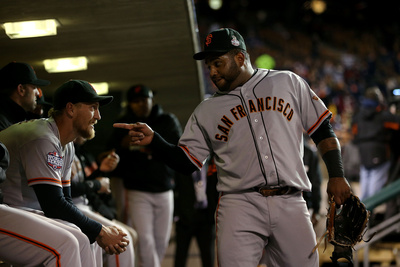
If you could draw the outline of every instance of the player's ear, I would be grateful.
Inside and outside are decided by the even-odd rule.
[[[75,107],[73,103],[69,102],[66,105],[65,110],[68,117],[72,118],[74,113],[74,109]]]
[[[18,95],[23,96],[25,95],[26,87],[25,89],[24,85],[20,84],[17,86],[17,90],[16,91]]]
[[[235,60],[240,67],[244,65],[245,64],[245,60],[246,58],[244,53],[242,52],[238,52],[235,56]]]

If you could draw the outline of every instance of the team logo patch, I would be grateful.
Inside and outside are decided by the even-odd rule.
[[[237,36],[233,36],[231,42],[232,45],[235,46],[239,46],[240,44],[236,37]]]
[[[47,156],[47,162],[48,166],[52,167],[54,170],[58,170],[62,168],[63,164],[63,157],[57,154],[57,152],[49,152]]]

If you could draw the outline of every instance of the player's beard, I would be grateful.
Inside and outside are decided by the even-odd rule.
[[[77,125],[75,126],[77,130],[78,135],[81,137],[87,139],[85,140],[90,140],[94,138],[95,136],[95,132],[94,127],[91,126],[97,123],[97,121],[93,122],[95,123],[90,123],[89,126]]]
[[[226,69],[223,73],[220,73],[218,77],[213,77],[211,78],[213,82],[220,91],[229,91],[233,90],[232,85],[236,80],[240,74],[240,68],[233,59],[231,60],[230,60]]]

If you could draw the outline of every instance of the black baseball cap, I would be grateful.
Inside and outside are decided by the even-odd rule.
[[[228,52],[233,49],[241,49],[246,51],[246,46],[243,37],[235,30],[228,28],[221,28],[210,33],[206,36],[204,43],[204,50],[193,55],[194,60],[203,60],[208,54],[213,53],[224,53]]]
[[[134,85],[129,88],[127,94],[127,98],[128,102],[130,102],[135,98],[140,97],[149,98],[153,98],[153,94],[152,90],[148,87],[144,85],[140,84],[136,84],[138,85]]]
[[[81,80],[69,80],[69,81],[60,86],[55,92],[53,98],[53,105],[54,109],[59,110],[63,109],[66,105],[66,104],[70,102],[74,104],[81,102],[99,102],[100,106],[103,106],[110,103],[113,99],[113,96],[99,96],[94,88],[89,82]]]
[[[2,87],[15,86],[19,84],[30,84],[38,86],[45,86],[50,84],[50,81],[37,78],[36,74],[32,66],[26,63],[18,62],[11,62],[3,67],[0,71],[0,79],[2,82]]]

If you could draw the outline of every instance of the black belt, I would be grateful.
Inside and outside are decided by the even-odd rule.
[[[286,187],[272,188],[266,186],[262,186],[260,187],[253,187],[253,190],[257,192],[258,192],[265,197],[281,195],[287,195],[295,193],[299,191],[299,190],[293,187],[285,186]]]

